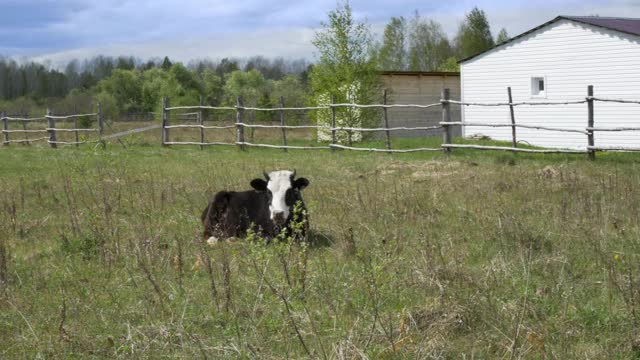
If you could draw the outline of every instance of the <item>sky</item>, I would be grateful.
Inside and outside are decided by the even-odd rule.
[[[55,66],[75,58],[82,59],[101,54],[112,56],[134,56],[143,60],[168,56],[173,60],[183,61],[231,57],[244,58],[255,55],[274,57],[315,59],[315,50],[311,41],[330,11],[336,7],[336,0],[316,0],[310,1],[288,0],[275,1],[241,0],[231,1],[207,0],[0,0],[0,55],[15,58],[49,62]],[[487,0],[465,1],[397,0],[393,1],[373,0],[351,0],[350,4],[357,20],[367,22],[375,34],[381,34],[385,25],[392,16],[412,17],[416,10],[421,16],[440,22],[448,36],[453,37],[466,13],[476,6],[485,11],[495,36],[501,28],[505,28],[512,37],[560,15],[596,15],[640,18],[640,0],[547,0]]]

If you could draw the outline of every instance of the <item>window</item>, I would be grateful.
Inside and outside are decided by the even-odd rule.
[[[532,97],[546,97],[546,90],[545,78],[543,77],[532,77],[531,80],[531,93]]]

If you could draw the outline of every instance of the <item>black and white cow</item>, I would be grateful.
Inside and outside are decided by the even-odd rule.
[[[308,229],[308,221],[306,209],[300,192],[310,184],[306,178],[295,178],[296,171],[281,170],[268,173],[264,173],[265,179],[257,178],[251,181],[250,185],[254,190],[241,192],[227,191],[219,191],[213,198],[203,212],[201,217],[204,227],[203,238],[210,243],[229,238],[242,238],[250,228],[263,237],[269,239],[276,237],[283,229],[287,231],[286,235],[304,238]],[[293,234],[292,225],[294,221],[302,224],[301,231]],[[294,214],[294,208],[297,204],[299,211]]]

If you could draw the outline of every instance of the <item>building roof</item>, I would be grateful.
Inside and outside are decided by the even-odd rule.
[[[640,19],[632,18],[597,17],[589,16],[561,16],[558,18],[564,18],[570,20],[600,27],[634,35],[640,35]]]
[[[491,48],[461,60],[458,63],[466,62],[479,56],[496,48],[512,42],[544,27],[561,20],[567,20],[620,32],[633,35],[640,36],[640,19],[636,18],[604,17],[592,16],[559,16],[551,20],[525,32],[514,37]]]
[[[422,71],[381,71],[380,74],[383,75],[393,75],[416,76],[460,76],[460,72],[442,72],[432,71],[428,72]]]

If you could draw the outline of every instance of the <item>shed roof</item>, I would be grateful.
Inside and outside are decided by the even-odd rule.
[[[479,56],[496,48],[512,42],[544,27],[561,20],[567,20],[594,26],[633,35],[640,36],[640,19],[636,18],[607,17],[591,16],[559,16],[551,20],[538,26],[484,51],[458,61],[458,63],[466,62]]]
[[[453,72],[423,71],[381,71],[380,74],[383,75],[393,75],[416,76],[452,76],[457,77],[461,76],[459,72]]]

